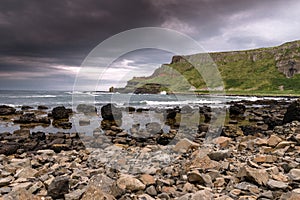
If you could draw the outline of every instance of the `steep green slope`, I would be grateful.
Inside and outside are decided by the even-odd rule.
[[[226,92],[237,94],[251,93],[274,94],[300,94],[300,41],[294,41],[276,47],[256,49],[252,50],[227,52],[209,53],[211,59],[217,66],[221,74]],[[201,54],[189,56],[173,56],[171,64],[164,64],[159,68],[149,77],[139,77],[131,79],[125,88],[124,92],[131,92],[147,83],[158,83],[163,85],[162,90],[177,92],[186,92],[192,88],[196,89],[203,92],[208,91],[207,85],[202,77],[195,68],[187,61],[194,56],[201,56]],[[201,62],[202,67],[208,69],[213,64],[210,62]]]

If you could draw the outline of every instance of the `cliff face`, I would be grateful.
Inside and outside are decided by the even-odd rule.
[[[295,41],[293,42],[286,43],[277,47],[256,49],[245,51],[222,52],[220,53],[210,53],[210,55],[216,63],[233,63],[241,60],[253,62],[258,62],[262,60],[269,60],[269,59],[273,61],[278,71],[286,75],[286,77],[291,77],[295,74],[300,74],[300,41]]]
[[[255,49],[254,50],[208,53],[212,60],[217,65],[223,80],[226,91],[253,91],[278,92],[283,91],[300,92],[300,41],[294,41],[276,47]],[[204,80],[198,72],[187,60],[194,56],[205,55],[203,54],[197,54],[199,55],[185,56],[174,56],[170,64],[163,64],[160,68],[156,69],[152,75],[148,77],[137,77],[129,80],[127,85],[123,91],[128,92],[132,92],[137,88],[139,88],[146,84],[151,83],[161,84],[163,86],[161,90],[167,90],[175,92],[182,92],[190,90],[191,88],[199,90],[208,90],[208,89]]]

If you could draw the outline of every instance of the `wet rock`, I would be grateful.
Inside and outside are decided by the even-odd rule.
[[[175,119],[176,115],[177,115],[178,111],[177,109],[167,109],[166,112],[166,120],[173,119]]]
[[[52,125],[57,128],[67,129],[71,129],[72,127],[72,122],[68,122],[70,121],[67,119],[60,119],[58,120],[53,120]]]
[[[43,105],[39,105],[38,108],[38,110],[48,110],[49,108],[47,106]]]
[[[23,110],[29,110],[34,108],[32,106],[28,106],[24,105],[21,107],[21,110],[25,111]]]
[[[3,143],[5,144],[0,143],[0,154],[3,154],[8,156],[9,155],[15,154],[19,148],[21,146],[17,143],[11,143],[7,144]]]
[[[10,115],[15,114],[16,110],[15,108],[9,106],[3,105],[1,105],[0,108],[0,115]]]
[[[238,115],[242,115],[244,114],[246,109],[245,105],[241,104],[235,104],[229,107],[229,114],[234,116]]]
[[[101,109],[101,115],[104,120],[121,120],[122,118],[122,112],[120,108],[118,108],[113,104],[108,104],[104,106]]]
[[[53,120],[54,119],[68,119],[70,114],[72,113],[72,110],[71,109],[67,109],[63,106],[61,106],[53,108],[52,113]]]
[[[297,99],[299,100],[293,102],[289,105],[285,114],[284,115],[283,122],[284,124],[287,123],[294,121],[300,121],[300,99]]]
[[[97,109],[94,105],[80,104],[79,104],[76,109],[77,109],[77,112],[80,112],[86,114],[95,114],[97,113]]]
[[[39,117],[39,118],[33,113],[26,113],[19,117],[21,118],[18,119],[14,121],[17,123],[29,124],[32,123],[38,123],[49,124],[51,123],[50,119],[47,118],[49,117]]]
[[[283,121],[282,123],[282,119],[274,116],[267,116],[269,117],[265,117],[263,121],[265,125],[266,124],[268,125],[268,129],[271,130],[275,129],[274,128],[274,127],[282,125]]]
[[[60,198],[64,198],[64,195],[68,193],[69,191],[69,178],[64,176],[59,176],[61,177],[55,177],[55,178],[50,184],[48,188],[48,195],[55,199]]]

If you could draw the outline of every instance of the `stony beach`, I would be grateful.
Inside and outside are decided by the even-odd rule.
[[[1,123],[12,123],[20,125],[20,129],[12,132],[6,132],[0,133],[0,199],[7,200],[32,200],[47,199],[86,200],[117,199],[128,200],[132,199],[147,200],[155,199],[202,200],[236,200],[269,200],[273,199],[288,200],[300,200],[300,101],[289,102],[276,100],[251,101],[229,102],[226,108],[226,118],[218,136],[208,139],[207,132],[211,121],[219,111],[206,106],[192,107],[187,106],[171,108],[164,110],[164,115],[166,123],[170,128],[168,132],[161,130],[161,125],[156,122],[149,122],[144,129],[140,129],[138,124],[131,127],[130,132],[119,127],[124,112],[134,115],[150,112],[146,109],[135,109],[134,107],[120,108],[110,104],[103,106],[100,111],[90,105],[79,105],[75,111],[62,106],[50,109],[44,106],[35,107],[23,106],[20,110],[7,106],[0,106],[0,117]],[[58,127],[67,130],[73,126],[71,117],[81,112],[87,118],[79,120],[79,125],[83,127],[90,125],[89,116],[101,115],[101,127],[94,129],[92,136],[77,132],[66,133],[62,132],[53,133],[37,132],[32,132],[32,128],[38,125]],[[201,123],[196,128],[180,124],[177,117],[191,114],[196,113],[200,115]],[[192,132],[192,137],[181,137],[176,141],[178,135],[190,136]],[[153,112],[163,112],[157,110]]]

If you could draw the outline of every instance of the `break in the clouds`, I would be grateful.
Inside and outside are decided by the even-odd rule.
[[[141,27],[163,27],[176,30],[190,36],[200,43],[206,51],[226,51],[278,45],[285,42],[299,39],[300,29],[299,11],[300,7],[300,1],[294,0],[190,0],[183,1],[177,0],[117,0],[113,1],[105,0],[68,0],[52,1],[29,0],[25,1],[11,0],[1,0],[0,12],[0,89],[72,89],[75,77],[83,60],[94,47],[110,36],[129,29]],[[125,84],[126,80],[135,75],[148,75],[162,63],[169,62],[171,58],[171,53],[156,53],[159,51],[138,51],[116,60],[103,79],[103,87],[110,85],[120,85]],[[86,79],[87,88],[92,80]],[[94,78],[99,78],[97,73]]]

